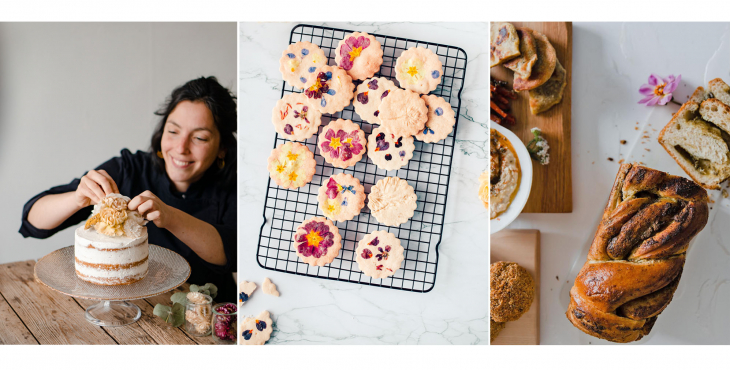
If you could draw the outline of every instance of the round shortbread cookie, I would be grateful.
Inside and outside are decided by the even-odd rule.
[[[331,114],[342,110],[349,105],[354,95],[353,91],[355,87],[351,78],[344,69],[335,66],[324,66],[314,71],[310,76],[308,84],[304,92],[309,99],[321,113],[327,113]]]
[[[320,209],[326,217],[334,221],[344,221],[351,220],[360,213],[365,204],[366,195],[363,187],[358,179],[348,174],[341,173],[331,176],[325,184],[319,188],[318,203]]]
[[[432,95],[424,95],[420,97],[425,101],[428,108],[428,119],[423,130],[416,134],[416,139],[428,143],[434,143],[444,139],[452,132],[456,120],[455,113],[450,104],[446,102],[444,98]]]
[[[379,223],[389,226],[398,226],[406,222],[413,217],[414,212],[417,207],[416,201],[417,197],[413,188],[408,183],[408,182],[397,177],[387,177],[380,180],[371,189],[368,199],[368,205],[372,214]]]
[[[349,120],[338,119],[324,126],[318,138],[318,146],[321,154],[327,162],[336,167],[342,168],[346,168],[353,165],[361,160],[366,151],[366,142],[365,135],[358,125]]]
[[[289,45],[285,51],[283,51],[280,61],[280,71],[284,80],[291,85],[299,89],[302,89],[311,85],[311,82],[307,80],[316,69],[327,65],[327,59],[323,51],[316,45],[310,42],[305,41],[301,41],[294,44]]]
[[[315,172],[316,162],[314,155],[305,145],[293,142],[289,142],[280,145],[272,151],[268,161],[268,169],[271,177],[280,187],[294,189],[303,186],[311,181]]]
[[[368,137],[368,156],[377,167],[387,171],[396,170],[405,166],[413,156],[415,148],[413,136],[397,136],[385,133],[383,129],[379,127],[373,129],[372,133]]]
[[[404,136],[415,135],[423,130],[428,118],[428,109],[424,100],[416,93],[405,90],[399,89],[390,93],[387,98],[383,100],[379,107],[380,112],[381,126],[386,133],[390,133],[396,136]]]
[[[371,78],[358,85],[355,95],[355,100],[353,100],[353,105],[357,114],[364,120],[372,124],[382,124],[379,116],[380,112],[379,107],[382,101],[392,92],[399,89],[394,83],[386,78],[381,77],[379,78]]]
[[[340,252],[342,239],[336,226],[329,220],[324,217],[314,217],[304,221],[298,228],[293,240],[293,245],[296,251],[297,256],[304,262],[312,266],[323,266],[332,262]]]
[[[441,62],[436,54],[429,49],[421,47],[412,47],[404,52],[397,58],[395,67],[396,79],[400,82],[400,87],[406,89],[422,94],[426,94],[435,89],[441,82],[443,71]]]
[[[339,43],[335,51],[335,61],[336,65],[344,69],[355,80],[363,80],[371,77],[380,70],[380,67],[383,62],[383,51],[381,45],[373,36],[366,33],[356,32],[346,35]]]
[[[394,234],[382,230],[378,230],[366,236],[358,242],[358,246],[355,252],[356,256],[356,261],[361,271],[368,276],[377,279],[385,278],[393,275],[400,267],[404,259],[404,249],[399,241]]]
[[[273,322],[268,311],[262,311],[256,318],[250,317],[246,317],[243,322],[239,326],[239,344],[244,345],[263,345],[269,340],[273,331]]]
[[[322,113],[309,101],[305,94],[297,93],[293,93],[285,96],[278,101],[272,112],[272,122],[277,133],[288,140],[303,141],[316,134],[321,123],[321,117]]]

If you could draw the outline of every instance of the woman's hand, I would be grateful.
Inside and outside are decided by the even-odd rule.
[[[79,208],[83,208],[93,204],[97,204],[110,193],[119,193],[117,185],[110,175],[104,170],[90,170],[86,175],[81,178],[80,183],[75,192],[75,197],[76,203]]]
[[[146,219],[153,222],[158,228],[166,228],[173,216],[173,208],[168,206],[163,202],[154,194],[148,190],[147,190],[132,199],[128,204],[128,208],[131,210],[136,210]]]

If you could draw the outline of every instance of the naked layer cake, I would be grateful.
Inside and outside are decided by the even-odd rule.
[[[94,211],[84,226],[77,228],[75,232],[75,268],[77,276],[81,279],[99,285],[120,285],[129,284],[142,280],[147,274],[149,249],[146,222],[138,212],[129,210],[127,206],[130,198],[117,194],[110,194],[94,207]]]

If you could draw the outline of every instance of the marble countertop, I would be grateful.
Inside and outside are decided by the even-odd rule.
[[[730,25],[723,23],[626,23],[573,23],[572,163],[574,212],[570,214],[522,214],[509,228],[536,228],[541,230],[541,344],[605,344],[610,343],[587,335],[574,328],[565,316],[569,300],[568,292],[584,261],[621,160],[645,162],[646,166],[688,177],[657,143],[657,135],[679,106],[673,104],[657,107],[646,107],[637,103],[642,97],[637,91],[652,72],[661,76],[682,74],[682,82],[674,95],[676,100],[684,103],[697,86],[705,86],[709,80],[718,77],[730,81]],[[659,317],[651,333],[638,343],[653,344],[730,344],[730,317],[726,314],[730,303],[730,228],[722,226],[730,222],[730,201],[719,196],[719,190],[710,195],[715,199],[708,224],[691,245],[679,287],[671,303]]]
[[[429,293],[416,293],[294,275],[262,269],[255,260],[268,177],[267,160],[273,144],[275,132],[271,122],[271,110],[281,95],[282,79],[277,66],[281,53],[288,44],[290,32],[297,23],[241,23],[239,29],[239,244],[239,262],[238,279],[256,282],[259,288],[240,311],[242,315],[256,315],[263,310],[271,312],[276,325],[270,344],[488,344],[488,287],[487,212],[477,201],[478,177],[487,168],[488,82],[487,23],[310,23],[320,25],[429,41],[462,47],[468,55],[468,61],[449,191],[435,287]],[[281,296],[277,298],[261,293],[260,286],[266,276],[278,286]]]

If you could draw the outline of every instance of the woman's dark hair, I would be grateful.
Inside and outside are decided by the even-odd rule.
[[[164,160],[158,157],[156,153],[161,150],[161,141],[164,131],[165,124],[170,114],[178,104],[184,101],[203,102],[211,112],[214,119],[214,123],[220,134],[220,148],[225,150],[224,167],[220,170],[215,162],[206,172],[204,177],[214,176],[219,184],[229,189],[236,189],[237,166],[236,162],[237,154],[237,142],[236,138],[237,126],[237,109],[236,96],[229,90],[221,85],[214,76],[209,77],[200,77],[174,89],[171,95],[164,104],[155,114],[161,116],[159,123],[152,136],[150,154],[159,169],[164,172],[165,168]]]

